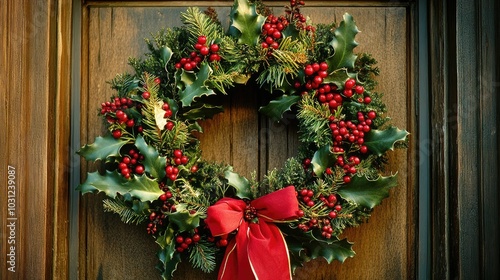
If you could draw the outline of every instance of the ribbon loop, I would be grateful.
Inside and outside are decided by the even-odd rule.
[[[250,202],[251,209],[255,209],[258,222],[256,223],[249,219],[245,219],[245,210],[249,208],[244,201],[230,198],[224,198],[208,208],[206,223],[214,236],[227,234],[237,229],[236,237],[228,244],[222,264],[219,271],[219,280],[246,279],[272,280],[277,279],[291,279],[290,261],[287,246],[281,231],[274,223],[289,221],[297,218],[296,214],[299,209],[294,187],[290,186],[254,200]]]

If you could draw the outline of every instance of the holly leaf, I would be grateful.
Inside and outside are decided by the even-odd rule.
[[[236,189],[237,192],[236,195],[241,198],[253,198],[251,197],[250,186],[250,182],[244,177],[232,171],[228,170],[226,171],[225,172],[225,178],[228,180],[228,184]]]
[[[77,153],[82,156],[88,161],[93,161],[105,159],[109,157],[117,157],[120,155],[119,151],[123,145],[127,144],[128,140],[116,139],[109,133],[103,137],[99,136],[95,138],[95,142],[89,145],[83,146]]]
[[[333,47],[334,53],[331,57],[326,60],[329,66],[329,71],[331,72],[336,69],[343,68],[353,69],[355,61],[357,56],[353,54],[353,50],[358,44],[355,40],[355,36],[359,31],[351,15],[347,13],[343,15],[343,20],[340,24],[338,28],[334,32],[334,37],[329,44]]]
[[[317,176],[321,178],[323,174],[323,173],[328,167],[333,165],[335,163],[335,159],[332,154],[330,150],[330,146],[329,145],[325,146],[324,146],[316,151],[311,161],[311,163],[313,166],[313,170],[316,175]]]
[[[141,154],[144,155],[144,159],[141,163],[144,165],[145,171],[151,175],[151,177],[159,179],[165,177],[166,157],[160,156],[158,151],[154,148],[146,143],[143,137],[140,134],[136,139],[135,145],[138,149]]]
[[[161,60],[163,64],[166,71],[168,72],[167,67],[167,65],[171,58],[173,54],[172,50],[168,47],[167,46],[163,46],[160,50],[160,54]]]
[[[338,193],[342,198],[362,206],[372,208],[380,204],[383,199],[389,196],[389,190],[393,187],[397,185],[397,175],[393,175],[387,177],[379,176],[376,180],[371,180],[364,176],[353,176],[350,183],[339,188]]]
[[[200,218],[199,213],[197,212],[193,214],[191,214],[189,210],[184,210],[182,211],[177,211],[173,213],[169,213],[168,215],[170,222],[174,223],[175,224],[179,227],[179,231],[182,232],[191,230],[199,226]]]
[[[157,199],[164,192],[158,188],[158,183],[144,175],[139,177],[134,175],[131,180],[127,180],[116,171],[107,171],[103,176],[97,172],[88,173],[86,181],[77,188],[83,194],[90,192],[104,192],[109,197],[116,198],[118,194],[127,197],[127,194],[142,201],[152,201]]]
[[[370,151],[379,156],[385,153],[386,151],[394,149],[394,144],[399,141],[404,141],[409,134],[407,131],[398,129],[397,127],[391,127],[384,130],[372,130],[365,135],[365,140],[364,145],[366,145]]]
[[[282,95],[282,96],[275,100],[270,101],[268,105],[260,107],[259,112],[260,112],[271,118],[272,120],[277,121],[281,120],[284,113],[287,111],[291,110],[291,106],[298,102],[299,101],[301,97],[299,96],[294,96]]]
[[[315,259],[319,257],[323,257],[330,264],[333,260],[337,260],[342,263],[349,257],[354,257],[355,253],[352,249],[353,244],[345,239],[341,240],[336,240],[332,242],[326,242],[322,241],[312,242],[308,244],[306,242],[305,246],[311,254],[311,258]]]
[[[323,82],[326,83],[331,83],[335,84],[338,88],[340,90],[344,88],[345,81],[350,78],[357,78],[357,75],[353,73],[349,73],[346,68],[339,68],[341,69],[337,69],[332,72],[325,78]]]
[[[260,36],[263,24],[265,23],[266,17],[263,16],[257,13],[256,6],[255,4],[251,4],[248,0],[235,0],[230,15],[231,22],[229,30],[229,34],[234,37],[238,39],[238,43],[242,44],[253,45],[257,45]]]
[[[160,131],[164,129],[167,122],[167,120],[168,119],[164,118],[165,114],[165,112],[162,108],[163,104],[162,102],[158,102],[154,104],[154,112],[155,122],[157,127]]]
[[[185,85],[185,89],[179,92],[179,96],[183,106],[190,106],[194,99],[206,95],[215,95],[215,93],[212,89],[208,88],[205,84],[208,78],[212,72],[212,70],[207,63],[203,63],[197,75],[193,73],[187,72],[183,70],[180,79]]]
[[[222,106],[217,106],[204,103],[200,106],[196,107],[191,107],[187,112],[183,113],[184,118],[188,120],[210,119],[211,118],[215,115],[224,111]]]
[[[349,257],[353,257],[355,253],[352,249],[353,244],[345,239],[340,240],[336,237],[332,237],[332,239],[326,240],[322,238],[318,238],[311,232],[306,233],[292,229],[286,226],[281,226],[280,229],[285,233],[287,245],[291,257],[292,271],[293,271],[304,263],[310,261],[319,257],[323,257],[330,264],[334,259],[343,262]]]
[[[177,253],[175,246],[175,242],[173,242],[174,234],[174,229],[168,228],[162,236],[158,237],[156,243],[160,245],[161,249],[157,255],[160,261],[160,265],[158,267],[161,272],[162,279],[167,279],[169,280],[173,279],[173,274],[177,268],[178,264],[182,261],[179,253]]]

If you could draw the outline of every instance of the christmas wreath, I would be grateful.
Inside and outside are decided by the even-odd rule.
[[[193,7],[181,14],[183,27],[160,30],[148,43],[149,51],[144,59],[129,59],[136,73],[119,75],[109,82],[117,94],[109,101],[102,103],[100,111],[108,130],[105,136],[96,138],[94,143],[83,146],[78,153],[88,161],[99,161],[102,167],[100,171],[88,173],[86,180],[78,188],[82,193],[103,192],[108,196],[104,201],[104,210],[118,213],[124,223],[143,224],[147,233],[153,236],[160,248],[158,255],[162,277],[171,280],[178,263],[185,258],[196,268],[209,273],[219,267],[219,279],[290,279],[295,268],[312,259],[323,257],[329,262],[354,256],[351,243],[338,237],[345,228],[359,225],[368,218],[373,208],[389,195],[389,189],[396,185],[396,175],[382,176],[387,151],[405,144],[407,132],[386,124],[389,119],[382,116],[386,109],[380,94],[372,92],[378,72],[373,58],[368,54],[355,55],[357,27],[351,15],[345,14],[340,24],[314,25],[299,10],[305,2],[292,0],[282,16],[275,16],[261,1],[235,0],[230,15],[230,28],[225,32],[213,8],[203,12]],[[269,171],[262,181],[239,176],[230,165],[203,161],[198,140],[192,132],[201,133],[200,121],[221,112],[223,107],[213,104],[211,96],[232,93],[230,89],[252,83],[259,88],[258,94],[271,94],[277,96],[269,104],[260,108],[260,112],[279,122],[286,111],[293,111],[298,122],[300,146],[295,157],[288,158],[281,169]]]

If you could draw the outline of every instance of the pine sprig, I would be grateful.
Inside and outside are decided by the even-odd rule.
[[[105,199],[103,202],[103,207],[105,212],[111,212],[115,213],[119,215],[122,222],[129,224],[139,224],[145,221],[148,217],[142,213],[138,213],[131,208],[133,207],[128,206],[124,200],[118,199]]]
[[[149,144],[154,146],[157,150],[161,151],[162,145],[162,131],[165,127],[158,127],[156,115],[156,109],[159,105],[161,109],[162,100],[158,96],[158,91],[159,87],[154,81],[155,77],[147,73],[145,73],[142,78],[143,86],[144,87],[140,90],[144,92],[149,91],[150,97],[146,99],[139,99],[144,104],[142,111],[143,117],[142,121],[144,125],[144,131],[143,129],[144,138]]]
[[[215,254],[216,250],[214,243],[206,242],[204,240],[200,240],[200,242],[196,243],[191,250],[189,258],[194,268],[202,269],[201,270],[206,273],[214,272],[216,265],[216,258]]]
[[[185,13],[181,13],[181,19],[191,36],[190,37],[189,41],[191,45],[195,44],[198,37],[201,36],[206,36],[208,43],[216,39],[225,36],[221,26],[213,21],[211,17],[201,12],[199,8],[195,7],[189,7]]]
[[[299,105],[300,109],[297,115],[299,122],[299,129],[300,141],[303,143],[315,143],[316,147],[322,147],[326,145],[332,145],[333,141],[331,135],[331,131],[329,127],[329,118],[331,114],[328,107],[321,104],[315,101],[314,97],[310,96],[305,96]]]

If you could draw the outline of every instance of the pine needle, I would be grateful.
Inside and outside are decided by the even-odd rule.
[[[194,268],[200,268],[204,273],[209,273],[214,271],[216,266],[215,257],[215,249],[213,243],[206,242],[202,240],[195,244],[191,250],[190,255],[190,261]]]
[[[137,213],[123,201],[119,200],[105,199],[103,202],[104,211],[109,212],[117,213],[120,217],[122,222],[129,224],[139,224],[146,220],[147,216],[142,213]]]

